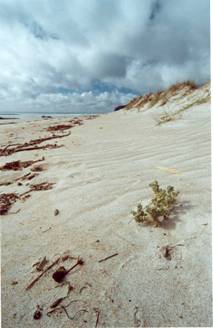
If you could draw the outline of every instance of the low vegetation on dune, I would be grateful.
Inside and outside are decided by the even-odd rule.
[[[140,223],[144,223],[149,225],[160,226],[164,221],[169,219],[171,214],[174,209],[177,199],[179,192],[175,190],[173,186],[167,186],[167,189],[160,188],[158,181],[155,181],[150,184],[150,186],[154,194],[152,199],[150,203],[144,207],[141,202],[138,204],[136,209],[132,210],[131,214],[132,214],[136,222]]]
[[[160,107],[161,106],[165,105],[169,100],[172,97],[182,90],[184,90],[184,95],[190,94],[192,92],[198,88],[198,86],[192,81],[187,81],[182,83],[178,83],[163,91],[161,90],[155,93],[150,93],[143,96],[136,97],[133,99],[126,105],[125,109],[138,108],[142,108],[146,105],[150,106],[149,107],[149,108],[155,106],[157,103]]]
[[[160,125],[168,122],[173,121],[181,117],[180,114],[181,114],[190,108],[194,106],[197,106],[206,103],[210,100],[210,96],[206,96],[200,99],[197,99],[192,102],[191,102],[180,108],[174,112],[170,114],[168,112],[164,112],[164,114],[160,116],[158,120],[157,121],[157,125]]]
[[[176,120],[175,119],[175,115],[171,114],[167,113],[169,112],[164,112],[164,114],[160,116],[158,120],[157,121],[157,125],[162,125],[160,124],[166,123],[172,121]]]

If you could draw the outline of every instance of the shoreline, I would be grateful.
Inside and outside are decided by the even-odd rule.
[[[14,120],[18,119],[26,121],[34,120],[46,119],[55,118],[65,119],[70,117],[71,118],[83,116],[91,116],[102,115],[102,113],[78,113],[42,113],[36,112],[38,113],[24,113],[4,114],[0,114],[0,120]],[[9,116],[11,115],[12,117]]]

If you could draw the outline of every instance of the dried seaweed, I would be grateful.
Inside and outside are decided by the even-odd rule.
[[[83,124],[83,120],[77,117],[75,118],[74,118],[71,120],[69,122],[75,125],[82,125]]]
[[[30,190],[27,191],[21,194],[20,196],[23,196],[28,194],[33,191],[44,191],[49,190],[53,188],[54,183],[42,182],[44,183],[35,184],[31,184],[30,186]]]
[[[13,204],[16,202],[19,197],[17,194],[13,193],[4,193],[0,195],[0,215],[4,215],[8,212],[12,205]]]
[[[62,266],[57,269],[53,274],[52,277],[55,281],[59,283],[63,281],[66,275],[77,266],[79,265],[83,265],[84,263],[83,259],[79,257],[78,258],[76,264],[74,265],[69,269],[68,270],[66,269]]]
[[[54,131],[63,131],[71,128],[75,125],[69,124],[58,124],[60,125],[51,126],[46,129],[46,130],[51,132]]]
[[[37,308],[35,312],[34,313],[33,317],[35,320],[39,320],[42,316],[42,311],[43,309],[38,305],[37,304]]]
[[[59,213],[59,210],[57,209],[55,209],[54,214],[56,217]]]
[[[12,184],[12,182],[8,181],[0,183],[0,186],[7,186]]]
[[[51,132],[58,131],[62,131],[70,129],[74,127],[76,126],[74,125],[81,125],[83,124],[83,120],[79,118],[75,118],[71,120],[68,122],[72,124],[58,124],[53,126],[49,126],[46,130]]]
[[[33,191],[48,190],[53,188],[54,183],[43,182],[43,183],[38,184],[34,184],[30,185],[30,190],[27,191],[21,194],[11,193],[4,193],[0,195],[0,215],[4,215],[7,214],[11,207],[18,199],[23,201],[30,197],[29,193]],[[36,176],[37,175],[29,173],[24,176],[15,180],[16,181],[22,179],[20,180],[24,180],[26,179],[30,180]]]
[[[33,184],[30,186],[30,190],[33,191],[48,190],[52,189],[52,188],[54,184],[55,183],[42,182],[44,183],[37,184]]]
[[[0,148],[0,156],[7,156],[17,152],[26,151],[36,150],[41,149],[51,149],[60,147],[62,147],[56,144],[49,144],[42,146],[38,146],[38,144],[40,144],[46,141],[58,138],[62,138],[70,135],[70,133],[68,133],[66,134],[56,135],[54,134],[50,136],[32,140],[23,144],[10,144],[3,148]]]
[[[34,266],[32,267],[36,266],[36,270],[39,271],[43,271],[46,264],[49,262],[46,258],[46,255],[42,260],[32,265]]]
[[[161,252],[165,259],[166,258],[167,260],[171,260],[172,259],[172,255],[173,247],[170,247],[168,244],[167,246],[163,246],[161,249]]]
[[[33,166],[31,169],[32,172],[41,172],[45,170],[45,166],[43,165],[35,165],[37,166]]]
[[[18,160],[16,161],[5,163],[2,167],[1,165],[0,170],[15,170],[13,171],[22,170],[24,168],[26,168],[32,165],[33,164],[44,160],[44,156],[43,158],[37,160],[23,161]]]

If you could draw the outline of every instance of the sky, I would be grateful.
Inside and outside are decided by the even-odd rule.
[[[201,84],[210,79],[210,0],[204,0],[25,0],[0,0],[0,112],[110,112],[116,105],[124,104],[136,96],[168,87],[172,84],[188,80]]]

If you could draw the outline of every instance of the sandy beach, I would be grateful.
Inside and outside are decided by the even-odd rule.
[[[162,112],[178,110],[175,98],[171,103],[161,107],[157,105],[140,111],[136,108],[102,115],[92,119],[83,118],[81,124],[70,122],[70,118],[55,118],[30,121],[16,120],[4,120],[0,122],[1,150],[10,144],[23,144],[31,140],[64,134],[64,137],[47,140],[35,145],[40,146],[56,144],[45,149],[22,150],[0,156],[0,165],[15,161],[39,161],[21,169],[0,171],[0,193],[15,193],[17,197],[8,212],[1,216],[2,256],[2,327],[158,327],[211,326],[211,211],[210,102],[195,104],[171,121],[161,125],[156,124]],[[180,192],[178,199],[179,207],[167,225],[160,227],[146,226],[136,223],[130,212],[140,201],[147,203],[152,196],[149,184],[156,179],[161,186],[173,185]],[[68,273],[63,284],[53,280],[52,275],[61,265],[67,269],[75,265],[78,256],[84,260],[84,265],[78,265]],[[161,254],[162,247],[169,245],[172,249],[170,260]],[[54,125],[73,125],[59,131],[47,130]],[[45,272],[31,288],[26,288],[41,272]],[[38,321],[33,318],[36,308],[42,315]],[[58,259],[57,263],[46,272],[42,271]],[[45,257],[44,268],[37,267]],[[51,307],[55,301],[62,298],[60,304]],[[188,97],[182,98],[183,103],[187,105]],[[42,184],[40,191],[33,186]]]

